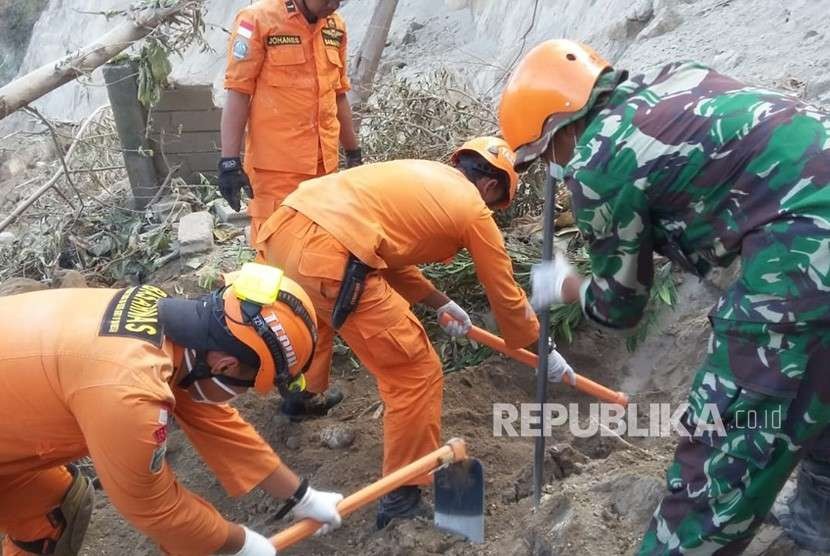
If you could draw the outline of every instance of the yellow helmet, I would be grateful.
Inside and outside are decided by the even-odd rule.
[[[465,152],[476,152],[496,170],[506,178],[507,193],[504,201],[496,205],[496,208],[507,208],[513,200],[516,194],[518,186],[518,175],[514,168],[516,158],[515,154],[506,141],[500,138],[491,136],[482,136],[467,141],[452,154],[451,161],[456,164],[460,155]]]

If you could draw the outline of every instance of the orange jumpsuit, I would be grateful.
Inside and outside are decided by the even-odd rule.
[[[59,504],[71,481],[64,464],[89,454],[108,498],[128,521],[170,553],[202,555],[215,552],[227,539],[230,524],[207,502],[182,486],[164,460],[167,425],[172,415],[230,495],[248,493],[280,465],[280,460],[266,442],[229,406],[194,403],[187,392],[168,383],[183,352],[163,336],[153,313],[131,299],[151,299],[156,289],[144,285],[128,300],[118,290],[98,289],[44,291],[0,298],[0,455],[0,532],[7,534],[2,551],[7,555],[21,553],[8,537],[23,541],[59,536],[44,516]]]
[[[345,23],[336,13],[313,24],[308,23],[293,0],[261,0],[238,12],[230,39],[224,87],[251,96],[248,130],[245,146],[245,169],[251,181],[255,197],[248,205],[252,221],[251,236],[253,243],[260,226],[301,181],[335,171],[337,167],[340,126],[337,116],[336,95],[345,94],[350,88],[346,67],[347,39]]]
[[[378,272],[369,273],[361,300],[338,332],[376,379],[384,407],[384,475],[436,448],[440,441],[443,368],[423,328],[409,308],[436,289],[415,265],[450,260],[462,247],[469,250],[505,341],[512,347],[526,346],[538,338],[538,323],[520,287],[514,282],[511,262],[505,250],[502,235],[475,186],[458,170],[434,161],[402,160],[366,165],[302,183],[262,227],[257,249],[266,262],[281,267],[309,293],[318,315],[319,339],[314,360],[306,375],[310,392],[322,392],[327,388],[331,363],[333,332],[330,326],[332,311],[350,252]],[[421,477],[415,484],[427,484],[430,477]]]

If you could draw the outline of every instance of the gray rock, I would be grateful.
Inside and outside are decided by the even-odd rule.
[[[178,229],[178,237],[180,252],[183,255],[200,252],[212,249],[214,245],[213,231],[214,223],[213,215],[206,211],[197,212],[185,215],[180,221]]]
[[[356,435],[353,429],[341,424],[337,424],[328,426],[320,432],[320,440],[322,445],[331,449],[342,449],[347,448],[352,445],[355,439]]]
[[[608,493],[611,509],[633,527],[638,528],[643,527],[647,524],[664,492],[664,484],[655,477],[626,474],[614,478],[597,485],[592,489],[598,492]]]
[[[657,37],[673,31],[683,23],[683,17],[675,10],[675,0],[654,0],[654,17],[646,27],[641,31],[637,37],[638,40],[642,40]]]
[[[300,438],[296,436],[290,436],[285,440],[285,444],[288,449],[295,450],[299,449],[301,444]]]
[[[14,233],[7,231],[3,231],[5,232],[0,232],[0,248],[12,245],[15,241],[16,237]]]
[[[178,222],[183,216],[192,212],[190,205],[185,202],[167,198],[159,201],[153,204],[150,208],[156,220],[161,221],[169,220],[172,222]]]
[[[223,199],[219,199],[213,206],[214,213],[215,213],[218,220],[223,223],[238,224],[243,225],[248,223],[250,219],[243,206],[239,212],[233,210],[228,203]]]
[[[115,248],[115,244],[112,238],[108,235],[103,235],[92,241],[88,249],[90,253],[98,257],[104,256]]]
[[[0,296],[6,296],[48,289],[46,285],[38,281],[27,278],[15,277],[17,278],[11,278],[1,283],[0,284]]]

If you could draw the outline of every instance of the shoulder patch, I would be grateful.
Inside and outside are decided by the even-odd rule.
[[[336,28],[326,27],[321,30],[324,43],[327,46],[340,47],[343,39],[344,31]]]
[[[241,60],[245,59],[247,56],[249,51],[248,40],[241,38],[237,38],[233,45],[232,50],[233,57],[236,59]]]
[[[296,35],[271,35],[267,37],[267,46],[294,45],[301,45],[301,40],[300,36]]]
[[[104,314],[99,331],[99,336],[112,336],[136,338],[150,343],[156,347],[161,347],[163,340],[162,328],[158,320],[158,301],[168,296],[166,292],[154,286],[142,285],[117,292],[111,301]]]

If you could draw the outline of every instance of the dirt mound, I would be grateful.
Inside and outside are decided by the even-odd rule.
[[[485,464],[486,496],[486,544],[474,548],[480,554],[626,553],[634,549],[662,490],[662,473],[671,455],[672,439],[621,439],[611,436],[575,438],[568,426],[556,427],[548,441],[545,496],[542,506],[534,511],[531,504],[533,439],[493,436],[493,403],[519,404],[533,401],[535,384],[533,371],[495,355],[482,364],[446,375],[442,435],[464,437],[472,453]],[[347,398],[325,419],[294,424],[277,414],[278,398],[246,395],[236,405],[291,467],[310,479],[316,487],[351,493],[379,476],[381,457],[381,407],[373,378],[362,368],[356,370],[346,355],[336,356],[333,378]],[[572,345],[562,347],[574,366],[588,376],[616,388],[625,383],[641,385],[639,390],[628,390],[637,403],[675,398],[677,385],[687,383],[704,349],[703,332],[686,321],[697,319],[711,300],[702,299],[697,287],[688,288],[693,294],[681,292],[680,309],[666,313],[655,334],[639,348],[649,354],[650,365],[642,368],[639,353],[628,355],[624,339],[585,327]],[[394,523],[381,533],[374,530],[374,506],[351,515],[342,529],[324,538],[307,541],[291,552],[298,554],[469,554],[472,546],[455,537],[436,531],[428,521]],[[229,499],[180,431],[172,432],[169,461],[184,484],[216,505],[223,514],[263,532],[275,532],[287,525],[271,520],[279,505],[259,491],[239,499]],[[88,536],[85,554],[156,554],[154,545],[124,522],[102,494]],[[355,437],[349,447],[334,450],[325,446],[320,433],[334,425]],[[556,386],[550,393],[551,401],[585,407],[589,399],[569,388]],[[591,414],[580,412],[580,427],[591,426]]]

